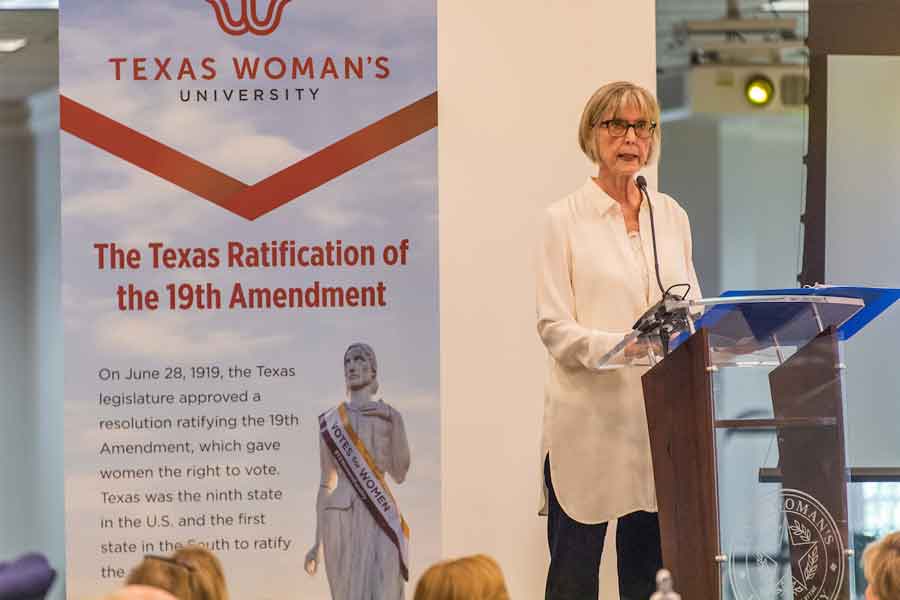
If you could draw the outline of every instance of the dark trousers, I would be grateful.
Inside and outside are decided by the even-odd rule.
[[[548,491],[548,540],[551,559],[546,582],[545,600],[596,600],[599,592],[599,567],[608,523],[588,525],[571,519],[559,504],[551,481],[549,456],[545,459],[544,476]],[[656,513],[638,511],[618,518],[616,536],[620,600],[647,600],[655,590],[655,574],[662,566],[659,526]]]

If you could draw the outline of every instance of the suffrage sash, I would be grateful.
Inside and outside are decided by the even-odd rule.
[[[408,582],[408,558],[409,528],[386,482],[383,472],[379,469],[370,453],[349,422],[346,405],[341,405],[319,416],[320,434],[335,460],[376,522],[398,550],[401,575]]]

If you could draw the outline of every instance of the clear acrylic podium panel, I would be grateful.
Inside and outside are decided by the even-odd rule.
[[[854,598],[854,562],[846,547],[854,538],[848,496],[847,456],[842,432],[846,413],[840,382],[842,367],[839,353],[835,357],[832,346],[807,346],[826,327],[838,328],[861,310],[863,302],[855,298],[812,297],[737,298],[711,305],[694,325],[709,331],[715,423],[722,583],[722,598],[738,600],[762,599]],[[793,400],[785,390],[804,390],[810,403],[822,402],[821,410],[792,412]],[[820,365],[790,370],[792,356],[806,346],[802,361]],[[819,422],[803,423],[797,414],[827,416]],[[784,377],[772,381],[769,374],[783,365]],[[781,393],[779,411],[775,410],[773,401]]]
[[[857,298],[771,296],[718,299],[689,303],[690,312],[705,311],[694,322],[694,328],[705,328],[709,334],[712,394],[713,399],[720,545],[721,598],[739,600],[863,598],[856,588],[856,569],[863,548],[853,548],[854,530],[847,491],[849,480],[843,432],[845,409],[841,392],[841,359],[832,346],[806,347],[823,329],[840,327],[860,311],[864,303]],[[603,368],[649,367],[661,359],[658,341],[632,333],[609,354]],[[791,417],[793,399],[785,390],[806,390],[809,376],[809,390],[800,395],[800,405],[823,401],[823,418]],[[769,374],[780,368],[781,410],[773,409],[773,386]],[[790,359],[804,346],[803,362],[814,365],[815,374],[802,367],[796,371],[782,368],[798,362]],[[625,347],[640,342],[647,353],[626,358]],[[671,341],[673,350],[691,334],[686,332]]]
[[[845,436],[847,407],[842,377],[844,366],[840,347],[807,345],[826,327],[839,328],[862,310],[861,300],[829,298],[826,302],[770,302],[756,306],[714,307],[705,315],[711,343],[712,380],[716,428],[716,444],[723,599],[797,598],[863,599],[865,586],[861,573],[861,555],[867,541],[860,531],[852,487],[863,485],[850,482]],[[821,416],[821,422],[786,426],[784,416],[793,400],[783,395],[781,415],[773,408],[778,386],[793,390],[798,403],[821,403],[820,410],[805,413]],[[806,366],[790,371],[791,357],[801,349]],[[766,426],[767,420],[778,424],[781,417],[781,426]],[[784,376],[771,376],[777,370]]]
[[[837,598],[857,598],[845,593],[853,588],[854,561],[846,552],[846,542],[853,539],[852,511],[845,501],[848,485],[846,449],[837,431],[839,415],[833,423],[821,422],[779,427],[768,376],[773,367],[761,366],[749,368],[719,366],[712,376],[716,426],[715,440],[722,585],[722,598],[738,600]],[[816,385],[828,387],[840,381],[827,381]],[[785,459],[792,463],[785,474]],[[831,361],[831,356],[820,356],[823,361]],[[834,378],[841,378],[837,369]]]
[[[673,302],[670,306],[688,311],[692,315],[693,329],[705,328],[710,336],[711,358],[713,365],[742,367],[774,367],[829,326],[840,327],[862,310],[864,303],[860,298],[810,295],[804,296],[782,295],[740,296]],[[631,332],[598,362],[598,369],[613,369],[651,366],[662,359],[661,345],[657,336]],[[670,343],[672,350],[685,341],[692,332],[686,330],[673,337]]]

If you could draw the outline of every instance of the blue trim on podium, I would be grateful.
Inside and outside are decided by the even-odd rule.
[[[732,290],[722,293],[722,297],[758,295],[813,295],[857,298],[863,300],[865,304],[860,310],[838,328],[839,339],[846,341],[876,318],[900,298],[900,289],[887,288],[838,286],[808,288],[759,290]],[[716,312],[716,308],[735,307],[740,305],[721,305],[712,309],[708,313]],[[700,320],[697,325],[704,326],[705,315]],[[780,307],[779,311],[784,309],[784,305],[774,305]]]

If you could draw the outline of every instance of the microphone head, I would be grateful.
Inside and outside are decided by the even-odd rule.
[[[637,185],[643,190],[646,190],[647,184],[645,177],[641,175],[638,175],[635,180]]]

